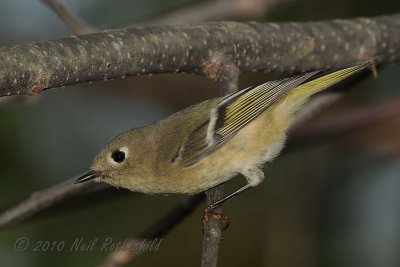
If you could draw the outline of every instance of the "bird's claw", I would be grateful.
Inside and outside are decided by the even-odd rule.
[[[210,218],[210,217],[215,220],[221,221],[224,225],[224,226],[221,231],[222,231],[226,230],[229,226],[230,224],[230,220],[228,216],[223,213],[212,211],[214,210],[209,208],[211,207],[208,207],[204,209],[202,219],[201,221],[202,225],[202,231],[204,235],[204,229]]]

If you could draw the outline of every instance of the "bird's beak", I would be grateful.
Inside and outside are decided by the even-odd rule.
[[[101,176],[102,176],[101,172],[90,170],[92,171],[90,171],[78,178],[75,182],[75,184],[85,182]]]

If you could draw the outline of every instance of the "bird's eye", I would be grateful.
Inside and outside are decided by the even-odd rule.
[[[125,152],[118,150],[114,151],[111,155],[111,159],[112,158],[114,162],[119,163],[123,162],[125,159]]]

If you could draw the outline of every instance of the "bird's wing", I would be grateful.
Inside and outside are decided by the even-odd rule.
[[[180,150],[179,155],[184,166],[191,166],[214,151],[231,138],[241,129],[257,117],[283,95],[292,89],[319,73],[319,71],[316,71],[280,80],[271,81],[255,87],[250,87],[222,98],[221,102],[215,108],[211,109],[208,119],[192,131],[189,135],[186,141]]]
[[[191,166],[217,149],[231,138],[240,130],[256,118],[284,95],[288,93],[295,93],[301,96],[309,96],[322,90],[369,66],[374,65],[375,58],[349,65],[341,69],[317,75],[321,71],[316,71],[280,80],[268,82],[253,88],[248,88],[233,94],[224,97],[216,107],[211,109],[208,119],[189,134],[188,138],[180,150],[181,162],[186,166]]]

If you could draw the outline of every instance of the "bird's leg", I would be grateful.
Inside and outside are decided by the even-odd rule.
[[[215,212],[214,210],[222,206],[222,204],[226,202],[239,194],[244,191],[251,187],[249,183],[244,186],[240,188],[232,193],[219,200],[215,202],[210,205],[203,211],[202,224],[203,234],[204,232],[204,228],[209,219],[209,217],[211,217],[216,220],[221,220],[224,225],[225,225],[222,229],[222,231],[227,229],[229,227],[230,221],[229,217],[223,213],[219,212]]]
[[[247,184],[232,193],[217,201],[213,203],[206,208],[203,213],[203,217],[202,222],[203,230],[204,232],[204,227],[210,217],[215,219],[220,220],[225,224],[223,230],[227,229],[230,221],[228,216],[222,213],[216,212],[214,210],[222,206],[226,202],[248,189],[252,187],[257,186],[264,178],[264,174],[259,168],[253,167],[255,168],[249,168],[242,171],[241,174],[247,179]]]
[[[222,231],[228,228],[230,222],[229,217],[224,214],[219,212],[215,212],[214,210],[222,206],[224,203],[250,188],[256,186],[264,180],[264,174],[259,168],[253,167],[255,168],[249,168],[242,171],[241,173],[245,178],[246,176],[247,184],[243,186],[237,190],[221,199],[213,203],[205,209],[203,213],[203,217],[201,222],[203,227],[202,228],[204,233],[204,227],[210,217],[217,220],[221,220],[225,225]]]
[[[220,207],[226,202],[230,200],[241,193],[250,188],[251,188],[251,186],[249,183],[235,191],[219,200],[211,204],[206,208],[211,212]]]
[[[264,174],[259,168],[255,167],[251,168],[249,168],[242,171],[241,174],[246,177],[247,183],[247,184],[232,193],[217,201],[208,206],[208,211],[213,211],[218,208],[223,204],[241,193],[250,188],[253,187],[257,186],[264,178]]]

